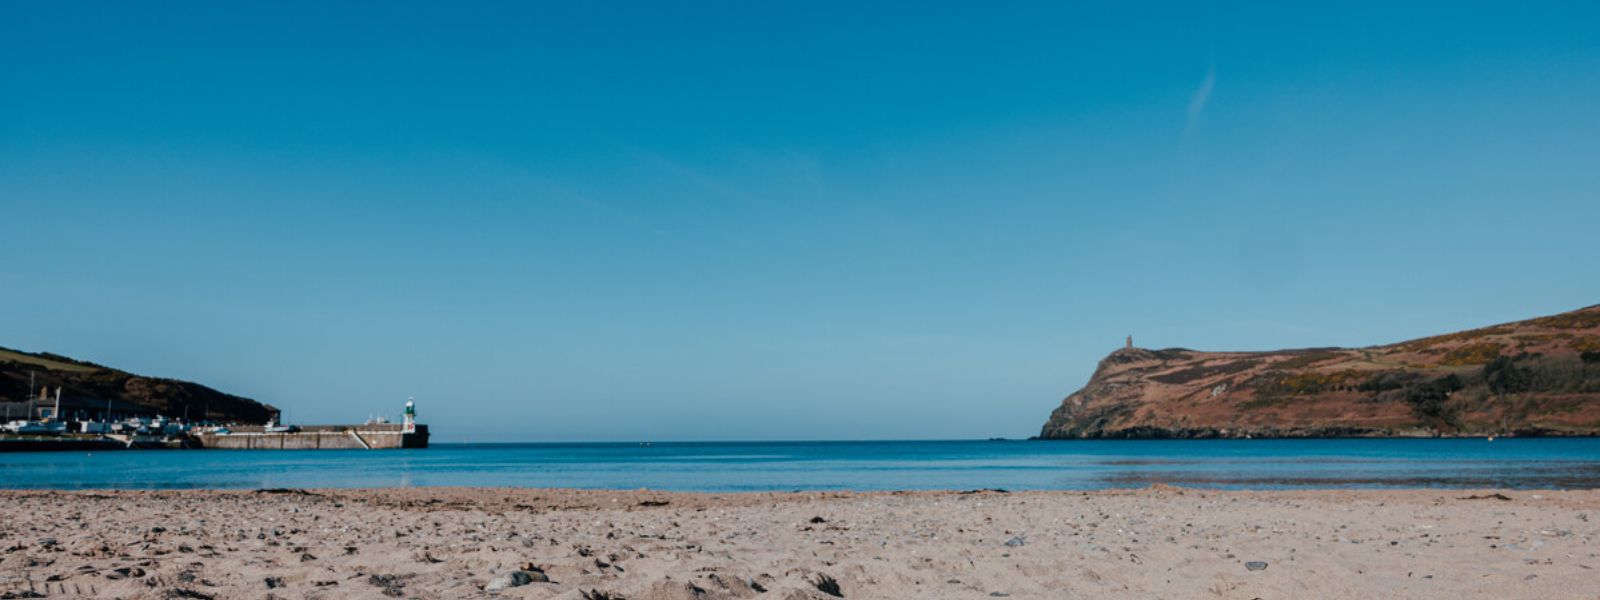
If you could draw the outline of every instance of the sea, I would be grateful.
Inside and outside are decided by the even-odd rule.
[[[317,488],[447,486],[548,487],[729,492],[812,490],[903,490],[928,489],[1085,490],[1146,487],[1153,484],[1224,489],[1375,488],[1475,488],[1572,489],[1600,487],[1600,438],[1505,438],[1497,439],[1316,439],[1048,441],[894,441],[440,444],[417,450],[322,450],[282,451],[178,450],[0,453],[0,488],[57,489]]]

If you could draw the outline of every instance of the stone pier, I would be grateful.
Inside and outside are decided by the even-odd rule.
[[[426,425],[416,425],[414,433],[406,433],[402,424],[373,424],[369,425],[339,425],[305,426],[294,432],[266,432],[262,426],[247,426],[231,427],[229,434],[199,433],[191,435],[200,447],[208,449],[271,450],[360,449],[427,448],[429,433]]]

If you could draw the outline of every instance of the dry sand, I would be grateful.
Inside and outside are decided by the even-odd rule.
[[[411,489],[232,492],[0,492],[5,520],[0,529],[0,597],[207,598],[621,598],[636,600],[747,598],[781,599],[880,598],[1600,598],[1600,492],[1384,491],[1228,492],[1159,488],[1102,492],[691,494],[521,489]],[[523,585],[484,590],[496,578]]]

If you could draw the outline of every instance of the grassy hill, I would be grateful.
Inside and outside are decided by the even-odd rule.
[[[28,401],[30,374],[36,386],[62,387],[64,414],[75,408],[100,410],[110,401],[116,412],[162,414],[171,417],[250,423],[264,423],[277,409],[257,401],[221,392],[199,384],[172,379],[140,376],[116,369],[49,353],[32,353],[0,348],[0,402],[21,403]]]
[[[1528,435],[1600,435],[1600,304],[1567,313],[1363,349],[1324,348],[1258,352],[1202,352],[1184,349],[1121,348],[1104,359],[1087,385],[1064,399],[1041,430],[1042,438],[1147,437],[1259,437],[1369,435],[1475,435],[1513,433]]]

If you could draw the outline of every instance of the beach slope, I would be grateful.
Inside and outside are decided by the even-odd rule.
[[[638,492],[429,488],[322,491],[0,492],[0,508],[8,517],[0,526],[0,596],[11,597],[181,598],[602,598],[640,600],[755,598],[792,599],[867,598],[1600,598],[1600,491],[1347,491],[1229,492],[1167,488],[1089,492],[977,492],[692,494]]]

